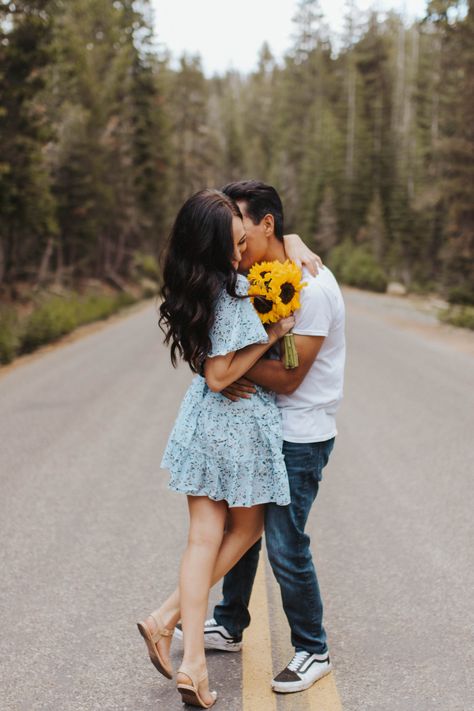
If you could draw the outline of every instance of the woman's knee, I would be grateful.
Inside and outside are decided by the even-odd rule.
[[[221,545],[225,530],[224,521],[217,520],[195,519],[191,521],[188,536],[188,544],[211,547],[218,547]]]
[[[224,534],[225,520],[225,512],[218,502],[214,502],[208,500],[198,503],[193,501],[190,505],[190,524],[188,536],[188,543],[194,545],[213,547],[220,545]]]
[[[197,527],[191,527],[188,534],[188,545],[193,545],[205,547],[219,547],[222,541],[224,533],[223,529],[201,527],[195,526]]]

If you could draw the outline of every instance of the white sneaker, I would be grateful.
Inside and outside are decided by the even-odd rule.
[[[272,688],[275,692],[284,693],[289,693],[302,691],[309,688],[317,681],[331,671],[332,667],[328,653],[320,655],[310,653],[305,651],[301,651],[296,653],[285,669],[276,676],[272,681]]]
[[[241,650],[242,646],[242,636],[238,637],[233,637],[224,626],[218,625],[215,619],[212,618],[205,621],[204,632],[204,640],[205,648],[209,649],[213,649],[230,652],[237,652]],[[181,623],[176,625],[174,633],[175,638],[182,640],[183,634]]]

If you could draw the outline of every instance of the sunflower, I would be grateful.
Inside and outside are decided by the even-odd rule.
[[[251,301],[259,316],[263,324],[276,322],[281,318],[278,313],[276,301],[263,280],[259,279],[250,283],[248,294],[249,294]]]
[[[277,262],[278,266],[274,270],[272,274],[271,285],[271,290],[278,298],[278,303],[277,308],[280,318],[287,317],[300,307],[300,301],[299,294],[301,289],[307,284],[301,281],[302,277],[301,270],[292,262],[286,260],[284,264]]]
[[[254,282],[259,283],[264,283],[268,286],[271,278],[275,271],[276,265],[281,264],[281,263],[276,261],[255,263],[248,273],[248,279],[250,283]]]
[[[284,263],[277,261],[256,263],[248,273],[248,279],[250,284],[248,292],[254,306],[263,324],[272,323],[290,315],[295,310],[300,307],[299,292],[305,284],[301,282],[301,270],[287,259]]]

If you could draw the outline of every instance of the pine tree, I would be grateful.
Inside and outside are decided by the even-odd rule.
[[[54,207],[50,186],[51,181],[44,159],[44,150],[52,135],[44,116],[45,112],[42,95],[45,85],[46,68],[51,61],[51,3],[46,0],[27,2],[3,3],[0,7],[0,259],[0,281],[34,275],[51,243],[56,230]]]
[[[472,0],[467,3],[467,13],[463,16],[464,3],[445,0],[437,0],[428,4],[430,16],[441,32],[444,51],[441,70],[444,92],[440,113],[440,143],[441,177],[445,209],[445,242],[441,254],[443,261],[444,281],[451,291],[462,295],[462,300],[474,302],[474,110],[472,98],[474,94],[474,4]]]
[[[179,69],[175,74],[170,85],[170,97],[171,111],[173,118],[173,150],[174,158],[172,190],[176,209],[190,195],[204,186],[213,185],[213,163],[208,160],[210,149],[208,114],[209,86],[204,76],[199,57],[181,56]]]
[[[315,244],[318,252],[324,259],[338,241],[338,224],[335,203],[335,195],[332,187],[327,186],[324,191],[324,196],[319,211],[318,229],[315,238]]]
[[[165,111],[162,106],[164,92],[160,86],[161,66],[151,55],[146,40],[149,28],[142,14],[136,10],[132,0],[125,0],[112,4],[104,0],[79,0],[73,4],[63,7],[57,18],[55,37],[59,62],[51,81],[56,101],[52,108],[58,128],[59,142],[51,152],[61,232],[58,264],[72,269],[75,274],[93,274],[118,279],[119,273],[127,273],[135,249],[157,250],[167,226],[167,173],[169,169],[168,129]]]
[[[387,247],[387,232],[383,210],[383,206],[379,190],[376,191],[368,210],[364,226],[359,231],[356,242],[368,245],[378,264],[383,265],[385,260],[385,255]]]
[[[241,85],[238,105],[243,107],[242,126],[242,150],[244,154],[245,175],[257,176],[264,181],[272,181],[271,167],[275,157],[275,153],[279,148],[275,140],[275,128],[278,116],[278,111],[276,104],[278,97],[278,87],[276,83],[278,72],[275,61],[268,44],[264,43],[260,51],[257,71],[250,75],[245,84]]]

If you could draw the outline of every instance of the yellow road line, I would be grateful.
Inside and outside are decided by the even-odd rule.
[[[268,598],[267,596],[264,555],[261,555],[253,590],[250,606],[250,613],[253,621],[245,634],[245,642],[243,646],[242,669],[242,680],[243,684],[242,697],[242,711],[276,711],[277,707],[275,694],[271,690],[272,668],[271,639],[269,620]]]
[[[309,707],[309,711],[343,711],[343,709],[336,685],[334,673],[332,672],[315,684],[307,691],[303,693],[308,695]]]
[[[270,633],[268,592],[266,580],[264,555],[261,555],[249,610],[253,620],[245,635],[243,649],[242,669],[243,677],[243,702],[242,711],[303,711],[343,711],[333,672],[313,685],[310,689],[300,693],[281,695],[276,695],[271,691],[270,684],[273,673],[272,664],[272,638]],[[279,591],[272,577],[268,582],[271,587],[272,608],[272,619],[276,627],[274,640],[276,663],[284,667],[293,652],[288,639],[289,631],[281,605]]]

